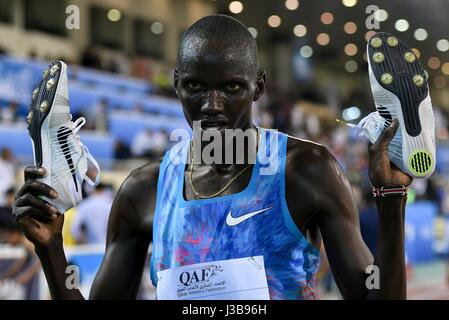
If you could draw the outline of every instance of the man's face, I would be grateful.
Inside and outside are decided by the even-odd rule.
[[[257,74],[256,67],[244,53],[231,47],[233,43],[211,43],[207,41],[200,46],[195,46],[180,58],[178,62],[178,67],[175,71],[175,85],[178,96],[183,106],[184,113],[189,124],[192,128],[193,121],[202,121],[202,130],[215,128],[220,130],[230,128],[244,128],[251,124],[251,110],[252,102],[257,100],[263,92],[265,77],[264,73]]]

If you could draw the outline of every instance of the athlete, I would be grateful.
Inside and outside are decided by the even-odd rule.
[[[188,265],[257,256],[263,257],[270,299],[307,299],[315,297],[314,277],[319,265],[319,247],[323,243],[340,292],[347,299],[406,299],[406,285],[404,255],[404,221],[406,194],[375,197],[380,225],[377,254],[374,258],[361,237],[357,208],[349,183],[337,161],[325,147],[315,143],[294,138],[273,130],[258,128],[252,123],[251,107],[264,93],[266,74],[258,66],[256,42],[245,26],[233,18],[221,14],[200,19],[183,34],[178,51],[177,66],[174,72],[174,85],[188,123],[193,126],[194,121],[201,121],[201,129],[242,129],[251,132],[245,146],[250,149],[250,140],[256,142],[258,156],[277,151],[278,169],[272,174],[261,175],[261,169],[268,164],[257,157],[253,165],[246,156],[243,164],[175,163],[173,155],[187,158],[208,144],[185,144],[180,149],[168,151],[161,161],[155,161],[133,171],[120,188],[110,212],[105,256],[91,289],[90,299],[135,299],[140,284],[146,256],[151,242],[153,246],[151,267],[153,282],[157,285],[159,272]],[[32,166],[25,169],[25,183],[17,193],[13,214],[22,227],[26,236],[35,246],[35,250],[41,261],[53,299],[84,299],[78,290],[68,289],[65,284],[67,262],[62,243],[63,213],[41,198],[57,199],[58,191],[37,180],[49,174],[44,167]],[[369,176],[374,187],[387,189],[407,187],[413,179],[395,167],[389,160],[387,148],[398,127],[398,122],[394,121],[369,148]],[[371,290],[366,284],[371,264],[379,268],[379,287]],[[265,144],[260,143],[262,137],[270,137]],[[274,151],[269,146],[278,143]]]

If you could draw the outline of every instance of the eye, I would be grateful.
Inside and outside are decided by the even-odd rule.
[[[201,84],[199,82],[193,81],[189,81],[187,84],[188,88],[191,90],[196,91],[201,89]]]
[[[231,92],[234,92],[240,89],[241,87],[238,83],[234,82],[233,82],[226,84],[226,89]]]

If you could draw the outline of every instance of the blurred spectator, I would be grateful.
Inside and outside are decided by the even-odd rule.
[[[3,148],[0,153],[0,178],[1,176],[0,183],[0,206],[6,206],[6,191],[14,187],[16,174],[17,164],[11,152],[8,148]]]
[[[117,65],[117,71],[122,74],[127,74],[127,76],[130,72],[130,60],[128,56],[124,54],[120,54],[114,58],[115,62]]]
[[[141,113],[139,114],[144,114],[145,112],[145,108],[143,104],[141,103],[136,103],[133,107],[132,112],[136,114]]]
[[[106,98],[102,98],[97,105],[93,108],[94,114],[93,118],[95,122],[95,129],[100,132],[107,132],[108,116],[107,117],[108,106],[108,102]]]
[[[378,216],[372,193],[367,190],[364,194],[364,206],[360,210],[360,226],[362,237],[367,246],[374,256],[375,256],[377,248],[377,242],[379,229],[378,222]]]
[[[86,119],[85,129],[95,130],[103,133],[107,131],[107,124],[108,116],[107,118],[108,106],[108,100],[103,97],[94,104],[90,106],[84,111],[85,115],[79,115],[85,117]]]
[[[265,109],[261,109],[260,112],[260,126],[264,128],[272,128],[273,126],[273,117],[270,113],[270,112]]]
[[[167,149],[169,136],[166,130],[162,129],[158,130],[153,133],[153,157],[160,157],[166,149]]]
[[[158,88],[157,93],[166,96],[173,96],[175,92],[175,91],[172,84],[172,76],[171,71],[168,70],[164,68],[164,69],[159,71],[154,77],[153,82],[157,87]]]
[[[90,68],[98,69],[102,69],[102,65],[100,57],[97,53],[90,48],[88,48],[83,54],[81,60],[81,62],[82,66]]]
[[[270,112],[271,112],[273,119],[273,127],[278,129],[280,131],[285,132],[288,127],[288,110],[289,110],[288,106],[285,101],[281,100],[282,99],[274,98],[268,106]]]
[[[449,183],[446,183],[442,188],[442,194],[441,199],[442,197],[441,204],[441,210],[444,216],[449,216]]]
[[[318,137],[321,132],[319,119],[314,115],[308,115],[306,119],[306,129],[309,134],[314,140]]]
[[[115,144],[114,151],[114,158],[117,159],[126,159],[130,158],[131,154],[129,147],[120,140],[117,140]]]
[[[317,281],[322,289],[324,290],[323,294],[330,294],[336,286],[335,282],[326,253],[325,248],[322,246],[320,249],[320,266],[317,275]]]
[[[153,147],[154,141],[153,136],[153,132],[151,129],[147,128],[137,133],[134,137],[131,144],[131,152],[133,156],[141,157],[146,156],[152,157],[153,153]]]
[[[6,123],[11,123],[16,121],[17,120],[17,116],[18,106],[16,102],[12,101],[11,101],[8,106],[1,108],[0,109],[0,118],[1,122]]]
[[[295,105],[292,109],[291,112],[289,119],[290,117],[290,124],[291,134],[296,137],[301,138],[305,138],[305,135],[303,127],[304,122],[305,118],[305,114],[304,113],[299,106]]]
[[[145,58],[140,57],[136,57],[131,61],[130,68],[130,74],[133,76],[145,79],[151,79],[153,76],[152,64],[150,60]]]
[[[34,60],[38,58],[38,56],[37,52],[35,48],[32,48],[28,53],[28,57],[32,60]]]
[[[109,60],[106,70],[112,73],[120,73],[120,62],[114,57],[113,57]]]
[[[12,215],[9,215],[9,220],[1,226],[3,242],[11,246],[24,249],[24,254],[21,258],[17,259],[11,263],[4,269],[0,271],[0,299],[9,299],[20,300],[24,299],[28,300],[33,299],[37,299],[38,295],[38,274],[41,265],[37,257],[34,252],[34,247],[31,242],[29,242],[23,234],[18,224],[13,220]]]
[[[151,159],[160,157],[167,148],[168,146],[168,141],[169,137],[167,132],[164,129],[152,131],[151,129],[147,128],[137,133],[133,139],[131,146],[131,152],[133,156],[142,157],[147,157]]]
[[[71,230],[73,238],[80,244],[100,244],[105,243],[108,219],[113,200],[113,196],[107,186],[100,183],[95,189],[94,193],[80,203],[77,207],[75,216],[73,217]]]
[[[0,206],[0,228],[6,226],[10,223],[12,214],[12,206],[14,201],[15,195],[15,189],[13,188],[9,188],[5,193],[5,201],[4,205]]]
[[[416,195],[416,200],[429,200],[438,203],[440,198],[436,188],[435,184],[432,179],[414,179],[410,187],[415,191]]]

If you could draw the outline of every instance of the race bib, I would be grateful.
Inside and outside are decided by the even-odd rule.
[[[186,300],[190,299],[205,300],[270,300],[264,264],[263,256],[256,256],[251,257],[202,263],[169,269],[157,272],[157,299],[162,300]]]

